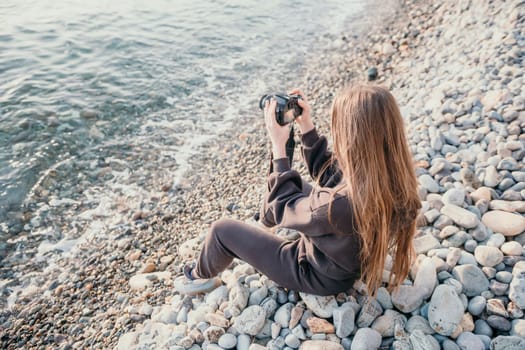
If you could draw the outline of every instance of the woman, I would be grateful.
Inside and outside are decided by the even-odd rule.
[[[333,102],[331,120],[331,132],[334,148],[333,155],[328,151],[326,138],[319,136],[311,119],[311,109],[306,98],[300,90],[293,90],[289,94],[299,94],[304,99],[298,101],[304,112],[296,120],[302,135],[302,154],[312,177],[318,184],[314,187],[307,185],[296,171],[291,170],[284,146],[289,135],[289,127],[278,125],[275,119],[275,101],[267,102],[264,110],[266,127],[272,144],[273,166],[268,179],[268,190],[261,213],[261,222],[268,227],[278,226],[294,229],[302,233],[296,241],[287,241],[246,223],[227,219],[218,220],[212,226],[196,264],[184,266],[186,281],[182,288],[189,287],[189,291],[202,291],[215,286],[219,279],[212,279],[231,264],[233,258],[238,258],[250,264],[281,286],[295,290],[320,295],[328,295],[349,290],[357,278],[362,278],[373,296],[381,285],[383,270],[387,254],[393,254],[393,263],[389,283],[390,291],[406,278],[414,252],[412,244],[417,212],[420,206],[412,158],[407,144],[402,118],[394,97],[384,88],[377,86],[356,86],[340,92]]]

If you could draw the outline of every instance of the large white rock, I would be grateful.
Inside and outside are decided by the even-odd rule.
[[[256,305],[252,305],[243,310],[243,312],[234,320],[233,327],[240,333],[244,333],[255,336],[263,327],[265,323],[266,313],[264,309],[260,306]]]
[[[337,301],[336,301],[334,296],[320,296],[304,293],[300,293],[300,295],[303,300],[308,308],[316,315],[322,318],[328,318],[332,317],[334,309],[338,307]]]
[[[428,319],[431,327],[438,333],[442,335],[448,336],[452,335],[457,327],[460,323],[464,313],[463,303],[453,288],[447,285],[440,285],[435,289],[430,302],[428,312]]]
[[[467,210],[456,205],[450,204],[445,204],[441,209],[441,213],[451,218],[456,224],[461,226],[465,228],[474,228],[479,224],[479,220],[477,216],[473,213]]]
[[[493,210],[495,211],[490,211],[484,214],[482,218],[482,222],[488,227],[494,231],[494,232],[503,234],[505,236],[515,236],[525,231],[525,218],[520,215],[498,210]]]
[[[500,263],[503,259],[503,254],[498,248],[489,246],[476,246],[474,254],[476,259],[479,264],[485,267],[492,267]]]

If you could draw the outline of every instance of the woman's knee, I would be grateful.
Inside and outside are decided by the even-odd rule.
[[[212,238],[217,238],[219,241],[225,235],[234,231],[235,223],[236,225],[237,221],[232,219],[226,218],[222,218],[212,223],[212,224],[209,231],[209,237]]]

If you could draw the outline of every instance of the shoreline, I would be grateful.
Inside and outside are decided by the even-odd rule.
[[[183,303],[192,303],[196,311],[204,299],[178,298],[172,291],[172,278],[178,271],[182,259],[192,254],[212,221],[224,216],[247,221],[258,211],[268,165],[267,142],[262,119],[244,130],[235,130],[229,135],[225,134],[203,147],[202,156],[192,161],[191,168],[203,170],[187,179],[186,183],[159,198],[159,206],[152,212],[136,211],[133,222],[89,238],[73,256],[65,256],[44,269],[42,274],[24,276],[25,280],[43,286],[20,294],[13,308],[0,313],[3,348],[36,348],[40,346],[58,348],[112,348],[134,338],[128,345],[159,343],[161,328],[156,328],[157,336],[151,336],[153,324],[164,323],[173,332],[189,322],[180,316]],[[445,193],[464,184],[465,203],[454,202],[456,206],[462,205],[482,216],[482,206],[477,204],[460,170],[466,167],[486,186],[491,184],[483,163],[491,164],[488,159],[469,158],[465,153],[478,150],[459,147],[476,137],[479,128],[490,127],[497,122],[517,126],[504,139],[503,146],[480,151],[501,156],[494,168],[498,170],[499,162],[523,150],[522,129],[525,123],[524,111],[509,99],[518,116],[508,116],[508,99],[503,94],[487,97],[486,91],[506,87],[486,84],[487,90],[466,89],[469,64],[448,70],[440,63],[427,62],[426,50],[442,60],[443,52],[452,56],[457,47],[446,48],[444,35],[454,39],[453,30],[447,31],[445,26],[453,23],[478,28],[484,26],[472,19],[476,13],[471,5],[449,3],[438,5],[406,1],[401,10],[409,22],[391,20],[380,30],[355,40],[351,34],[339,43],[339,55],[327,53],[307,70],[303,87],[313,106],[314,122],[322,134],[328,134],[328,112],[332,93],[351,81],[364,81],[367,66],[374,65],[379,69],[382,84],[392,89],[406,118],[409,137],[418,167],[424,205],[417,239],[420,270],[434,257],[448,264],[435,266],[436,283],[446,284],[445,273],[453,272],[452,259],[447,256],[452,250],[467,262],[480,264],[485,275],[495,282],[503,284],[496,276],[497,272],[512,272],[513,266],[523,259],[524,234],[503,237],[503,244],[516,240],[521,246],[521,255],[506,255],[499,268],[481,265],[473,251],[466,250],[467,240],[478,247],[497,235],[466,228],[442,213]],[[392,344],[412,344],[419,340],[429,348],[436,348],[431,335],[404,329],[408,334],[398,337],[381,335]],[[520,180],[503,190],[500,182],[523,169],[522,154],[514,169],[506,171],[492,189],[498,196],[489,196],[486,211],[499,199],[507,189],[520,184]],[[506,311],[509,320],[520,320],[519,312],[514,309],[508,310],[508,293],[482,296],[487,300],[502,300],[503,307],[491,308],[490,316],[499,316]],[[375,329],[372,322],[380,319],[393,325],[402,313],[377,315],[377,310],[369,310],[374,319],[362,329]],[[474,319],[486,320],[472,313],[461,318],[462,333],[475,333]],[[361,315],[368,304],[357,294],[339,297],[338,303],[355,302]],[[490,61],[510,52],[491,51],[492,40],[487,48],[487,58],[480,57],[479,63],[490,67]],[[281,290],[262,277],[249,292],[266,288],[282,294]],[[495,21],[499,25],[510,18],[499,3],[490,5],[500,8]],[[489,342],[498,336],[512,334],[491,324]],[[508,68],[503,80],[523,80],[523,74]],[[168,322],[158,315],[163,312],[174,311],[176,322]],[[129,281],[142,273],[151,277],[150,282],[139,279],[132,289]],[[511,31],[523,32],[523,19],[518,17]],[[456,225],[459,230],[442,238],[442,229]],[[388,295],[397,310],[408,310],[409,306],[394,302],[395,297]],[[272,335],[255,341],[262,344],[281,338]],[[479,78],[482,70],[470,66],[472,79]],[[288,295],[285,303],[301,304],[295,295]],[[441,345],[448,339],[458,342],[459,334],[454,337],[440,335]],[[194,244],[182,249],[180,244],[196,236]],[[32,267],[12,266],[14,275]],[[256,273],[240,263],[237,271],[244,269],[251,277]],[[494,106],[486,111],[474,109],[478,104]],[[430,240],[428,236],[434,238],[431,249],[420,248]],[[327,330],[324,338],[336,343],[336,338]],[[440,46],[424,48],[433,38]],[[297,152],[295,166],[304,175],[306,170],[298,164]],[[478,341],[467,334],[464,338],[479,346]],[[519,91],[523,100],[523,88],[519,86],[508,90]],[[418,319],[427,333],[429,324]],[[525,329],[516,331],[520,338],[525,336]],[[6,287],[2,286],[3,298],[8,299]],[[507,66],[502,58],[498,72]],[[339,339],[345,349],[352,345]],[[472,43],[467,38],[458,34],[463,42]],[[390,310],[381,301],[380,310]],[[470,109],[461,104],[468,98]],[[418,316],[425,313],[418,304]],[[230,270],[223,279],[236,274]],[[455,130],[475,130],[458,134]],[[411,277],[417,281],[418,270]],[[493,282],[493,288],[504,288]],[[498,32],[489,28],[497,38]],[[456,82],[446,84],[445,79]],[[140,283],[147,285],[142,291]],[[428,285],[432,280],[421,282]]]

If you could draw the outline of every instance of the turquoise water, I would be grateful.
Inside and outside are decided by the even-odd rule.
[[[0,145],[0,242],[23,231],[35,233],[38,228],[49,226],[44,214],[55,210],[55,216],[68,216],[88,209],[109,215],[116,201],[131,198],[140,201],[149,195],[153,187],[165,182],[176,182],[201,144],[219,133],[238,126],[234,123],[238,116],[260,118],[257,103],[260,96],[270,91],[289,89],[299,81],[304,64],[322,48],[321,41],[338,37],[353,17],[361,16],[365,0],[294,1],[166,1],[41,0],[29,1],[3,0],[0,4]],[[60,238],[65,229],[55,226],[55,236]],[[91,218],[87,215],[77,220]]]

